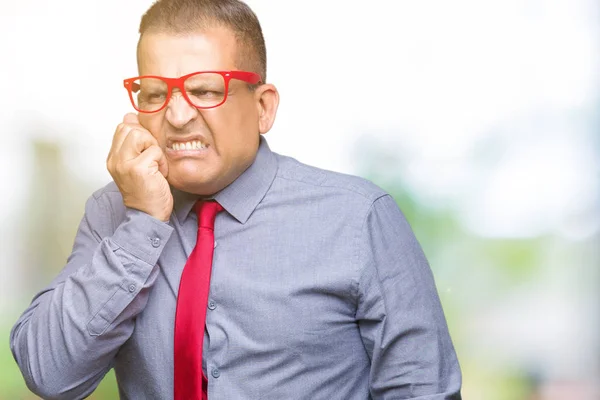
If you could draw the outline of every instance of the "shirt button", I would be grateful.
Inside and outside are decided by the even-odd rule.
[[[214,378],[218,378],[220,377],[220,373],[219,369],[215,368],[214,368],[211,373]]]
[[[208,304],[208,307],[210,310],[214,310],[216,307],[216,303],[214,302],[216,301],[210,300]]]
[[[214,244],[214,248],[218,247],[217,246],[217,242],[215,239]]]
[[[160,238],[153,238],[152,241],[152,245],[154,248],[158,248],[160,245]]]
[[[128,288],[129,292],[133,292],[131,293],[135,292],[136,288],[137,287],[133,284],[130,284]]]

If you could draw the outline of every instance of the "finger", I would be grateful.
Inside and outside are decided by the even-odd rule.
[[[114,163],[119,161],[122,157],[121,151],[123,144],[125,140],[133,130],[138,127],[135,125],[129,125],[122,123],[118,125],[114,135],[110,151],[107,158],[107,163]],[[143,130],[141,127],[138,129]]]
[[[116,152],[120,149],[124,139],[132,128],[141,128],[145,129],[140,123],[137,114],[133,113],[128,113],[124,115],[123,122],[118,125],[113,138],[113,143],[111,149]]]
[[[134,113],[126,113],[123,119],[123,123],[126,124],[135,124],[140,125],[139,118],[138,120],[138,115]]]
[[[138,115],[134,113],[127,113],[124,117],[123,122],[119,125],[118,129],[124,130],[113,138],[113,147],[115,152],[119,151],[122,145],[124,140],[128,135],[131,130],[136,128],[143,131],[149,131],[139,122]]]
[[[124,139],[122,145],[118,151],[119,157],[124,161],[134,159],[151,146],[158,146],[157,140],[146,130],[142,128],[137,128],[133,127],[128,133]]]
[[[117,126],[114,134],[109,155],[110,156],[118,153],[125,139],[129,133],[133,128],[132,126],[122,123]]]
[[[118,125],[117,129],[113,138],[113,144],[112,149],[116,152],[118,152],[125,138],[131,130],[131,129],[136,128],[145,129],[140,123],[137,114],[133,113],[128,113],[124,115],[122,123]]]
[[[166,178],[168,175],[168,164],[164,153],[160,147],[156,145],[153,145],[149,147],[137,157],[135,161],[140,163],[138,164],[143,165],[148,167],[150,173],[155,174],[153,173],[159,172]]]

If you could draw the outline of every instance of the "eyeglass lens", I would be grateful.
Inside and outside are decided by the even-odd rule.
[[[200,108],[213,107],[222,103],[225,98],[225,79],[221,74],[213,73],[200,73],[191,76],[186,79],[184,83],[185,91],[191,103],[195,106]],[[155,111],[163,107],[167,101],[168,87],[167,83],[163,80],[159,78],[139,78],[133,82],[132,89],[132,95],[136,108],[143,111]],[[173,87],[173,94],[180,90]]]

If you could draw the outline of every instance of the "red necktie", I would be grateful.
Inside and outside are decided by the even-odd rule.
[[[181,278],[178,295],[175,322],[174,349],[174,400],[207,400],[207,379],[202,372],[202,359],[203,341],[214,245],[214,223],[216,216],[223,208],[215,200],[196,203],[195,209],[198,216],[198,232],[196,245],[189,257],[184,268]]]

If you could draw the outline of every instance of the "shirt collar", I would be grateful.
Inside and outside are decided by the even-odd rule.
[[[226,211],[243,224],[246,222],[266,194],[274,179],[277,171],[277,161],[274,155],[270,149],[265,139],[261,135],[258,151],[254,161],[235,181],[211,197],[220,203]],[[172,189],[174,200],[174,211],[180,223],[183,223],[187,218],[194,205],[200,196],[184,192],[173,188]]]

